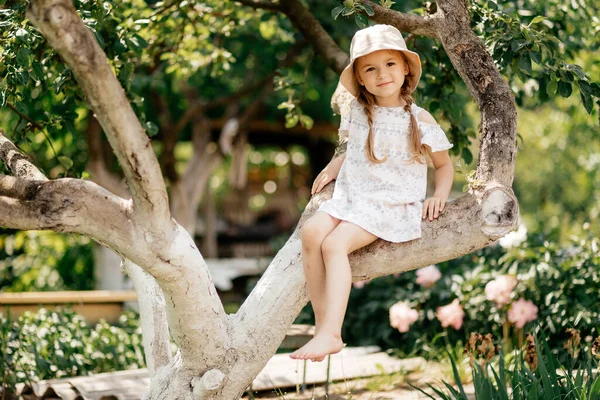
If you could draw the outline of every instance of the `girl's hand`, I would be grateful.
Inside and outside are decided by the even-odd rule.
[[[423,207],[422,219],[426,219],[428,215],[431,222],[434,218],[437,219],[439,215],[444,211],[445,204],[447,199],[440,196],[435,196],[434,196],[425,200]]]
[[[345,157],[339,157],[332,160],[319,174],[316,178],[313,184],[311,191],[311,196],[321,191],[323,187],[333,180],[337,178]]]

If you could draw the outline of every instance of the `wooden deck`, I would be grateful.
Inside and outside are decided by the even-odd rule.
[[[38,382],[32,385],[20,384],[18,393],[26,400],[49,399],[82,400],[139,400],[149,384],[149,377],[146,369],[107,373],[90,376]],[[422,368],[425,364],[425,360],[421,358],[414,358],[403,360],[396,359],[382,352],[376,347],[363,347],[361,348],[346,348],[340,353],[331,357],[330,381],[339,381],[401,371],[409,371]],[[294,387],[302,383],[303,369],[303,363],[289,358],[289,353],[275,355],[252,383],[252,391],[270,390],[276,388]],[[327,378],[327,361],[320,363],[307,362],[307,384],[324,383]]]

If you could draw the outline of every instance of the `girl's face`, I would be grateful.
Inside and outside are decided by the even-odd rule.
[[[404,58],[399,51],[387,50],[379,50],[357,59],[355,63],[358,77],[358,83],[366,88],[366,90],[375,96],[377,105],[382,106],[401,106],[403,102],[400,97],[401,88],[409,71],[409,68]]]

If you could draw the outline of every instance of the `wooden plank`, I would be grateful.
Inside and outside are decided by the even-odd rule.
[[[71,305],[72,309],[83,317],[87,323],[93,325],[99,322],[100,319],[103,319],[109,323],[116,323],[123,312],[123,303],[89,303],[79,304],[80,303]],[[66,306],[66,304],[19,304],[15,305],[0,305],[0,312],[7,314],[10,308],[11,319],[15,319],[22,315],[25,311],[37,312],[40,308],[44,308],[48,310],[53,310],[57,308]]]
[[[84,399],[88,400],[101,400],[103,397],[114,396],[121,400],[135,400],[140,398],[142,394],[146,391],[150,383],[147,369],[142,369],[138,370],[124,371],[114,373],[99,374],[92,377],[73,378],[69,381],[80,392]]]
[[[130,301],[137,301],[137,296],[135,290],[119,291],[113,291],[102,290],[98,291],[71,291],[49,292],[31,292],[9,293],[0,293],[0,304],[16,305],[19,304],[66,304],[89,303],[120,303]]]
[[[359,348],[347,348],[335,355],[331,356],[330,381],[340,381],[389,373],[414,370],[423,366],[427,362],[422,358],[414,358],[402,360],[391,357],[386,353],[381,352],[369,354]],[[302,383],[304,362],[290,359],[288,354],[278,354],[273,357],[267,365],[255,379],[252,385],[252,390],[269,390],[275,388],[293,387]],[[315,363],[308,361],[306,367],[306,384],[325,383],[327,376],[327,358],[323,362]]]

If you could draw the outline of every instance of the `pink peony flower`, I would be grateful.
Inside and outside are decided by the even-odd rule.
[[[396,328],[401,332],[408,332],[410,325],[415,322],[418,318],[418,312],[415,310],[410,308],[403,302],[398,302],[393,305],[389,308],[390,318],[390,325],[395,328]]]
[[[432,287],[442,276],[438,268],[434,265],[431,265],[417,270],[416,273],[417,276],[416,283],[423,287],[428,288]]]
[[[515,287],[517,283],[517,279],[512,275],[502,275],[491,281],[487,283],[485,288],[486,298],[491,301],[495,301],[498,306],[500,307],[509,303],[511,294]]]
[[[358,281],[353,283],[353,287],[357,289],[361,289],[372,280],[368,279],[368,280]]]
[[[458,299],[455,299],[453,302],[445,306],[438,307],[436,312],[436,316],[441,323],[442,327],[446,327],[450,326],[457,330],[460,329],[463,323],[463,319],[465,314],[461,305],[460,304]]]
[[[534,321],[537,317],[538,308],[530,301],[522,298],[514,302],[513,302],[508,312],[508,320],[516,326],[516,327],[521,328],[528,322]]]

